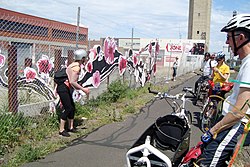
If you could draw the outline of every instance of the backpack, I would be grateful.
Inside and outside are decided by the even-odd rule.
[[[66,71],[66,68],[63,68],[59,70],[54,73],[54,82],[59,85],[65,82],[68,78]]]

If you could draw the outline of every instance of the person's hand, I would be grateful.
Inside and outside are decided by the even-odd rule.
[[[216,67],[215,66],[213,70],[216,72],[218,72],[220,70]]]
[[[213,139],[213,135],[210,131],[211,130],[206,131],[201,137],[201,141],[204,143],[208,143]]]
[[[86,95],[89,95],[90,91],[89,88],[83,88],[83,92],[84,91]]]

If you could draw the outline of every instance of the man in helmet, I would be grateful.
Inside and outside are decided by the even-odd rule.
[[[204,61],[202,65],[202,68],[203,74],[195,83],[195,94],[199,93],[197,91],[198,84],[201,83],[206,80],[210,78],[211,78],[212,72],[213,74],[213,69],[216,65],[217,64],[212,58],[211,60],[211,56],[209,52],[206,52],[204,55]]]
[[[201,136],[201,140],[203,141],[205,147],[203,152],[201,156],[201,162],[200,166],[227,166],[224,161],[228,161],[233,152],[239,136],[243,133],[244,124],[247,120],[244,113],[250,114],[250,110],[249,105],[244,105],[250,98],[250,77],[249,73],[250,69],[250,14],[235,15],[221,31],[227,33],[226,45],[228,43],[235,56],[238,55],[242,62],[239,72],[237,76],[237,81],[234,85],[232,94],[224,101],[223,105],[222,116],[218,122],[208,131]]]
[[[216,57],[217,65],[217,66],[213,68],[213,73],[212,75],[213,81],[216,85],[216,83],[220,83],[220,85],[221,87],[223,83],[228,81],[228,79],[230,75],[230,70],[229,66],[225,64],[225,54],[222,52],[218,52]]]
[[[66,81],[61,84],[57,85],[56,89],[61,101],[65,111],[61,114],[60,123],[59,135],[66,136],[64,137],[68,137],[71,135],[67,132],[76,132],[73,125],[74,118],[75,112],[75,108],[74,101],[73,101],[71,88],[79,90],[81,90],[86,93],[87,97],[89,93],[89,89],[83,87],[77,82],[79,77],[81,68],[80,65],[84,63],[85,63],[86,57],[87,57],[87,53],[84,49],[79,49],[74,52],[75,57],[75,61],[68,66],[66,70],[66,73],[68,77]],[[66,132],[65,128],[65,124],[68,119],[68,128],[69,128]]]

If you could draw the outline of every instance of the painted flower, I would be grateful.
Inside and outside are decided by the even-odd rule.
[[[156,71],[156,62],[153,66],[153,71],[155,77]]]
[[[88,61],[85,67],[86,67],[86,71],[90,73],[91,73],[93,69],[93,65],[91,61]]]
[[[44,55],[42,55],[42,58],[38,60],[37,65],[38,71],[39,73],[43,73],[48,74],[52,69],[53,65],[49,59],[48,56]]]
[[[120,56],[119,59],[119,74],[122,75],[123,75],[124,71],[125,72],[127,65],[127,61],[125,56]]]
[[[35,69],[28,67],[27,66],[24,70],[24,75],[26,78],[26,82],[31,82],[36,78],[37,74],[35,70]]]
[[[98,88],[100,84],[100,72],[97,70],[93,75],[93,79],[92,83],[95,88]]]
[[[133,66],[135,67],[137,65],[138,61],[137,56],[135,55],[132,56],[133,62]]]
[[[151,41],[148,47],[148,50],[151,55],[152,52],[152,46]]]
[[[1,54],[0,55],[0,68],[2,68],[4,66],[5,62],[5,56]]]
[[[108,64],[113,64],[114,60],[114,55],[116,46],[115,41],[113,38],[107,37],[104,42],[104,53],[105,59]]]

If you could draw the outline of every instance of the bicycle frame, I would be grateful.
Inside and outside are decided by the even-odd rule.
[[[151,165],[150,161],[148,157],[148,155],[153,154],[155,155],[164,161],[167,165],[167,167],[172,167],[172,164],[169,158],[157,149],[150,144],[150,136],[147,136],[145,143],[146,144],[141,145],[137,147],[135,147],[129,150],[126,154],[126,159],[128,167],[131,167],[129,157],[131,154],[140,151],[142,151],[143,155],[137,162],[141,163],[145,163],[146,161],[147,167],[151,167]]]

